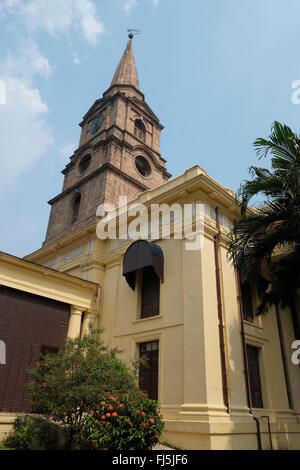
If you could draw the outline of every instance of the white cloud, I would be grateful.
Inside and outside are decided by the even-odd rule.
[[[67,162],[69,159],[73,154],[77,147],[78,147],[75,142],[71,142],[66,144],[60,149],[60,154],[63,160],[63,161]]]
[[[50,128],[46,121],[46,117],[48,110],[47,104],[42,101],[39,91],[37,89],[29,87],[17,77],[1,76],[6,86],[6,104],[0,106],[1,147],[0,160],[1,171],[0,174],[0,189],[4,190],[13,184],[23,171],[29,168],[44,154],[53,141]]]
[[[32,31],[41,30],[46,31],[48,34],[55,35],[59,33],[68,33],[72,28],[81,30],[84,37],[90,44],[95,45],[99,38],[100,34],[105,32],[104,24],[97,15],[95,3],[91,0],[2,0],[0,7],[0,14],[13,14]]]
[[[31,1],[24,2],[19,12],[28,27],[33,30],[41,28],[48,32],[50,34],[54,34],[58,32],[65,32],[71,27],[73,16],[71,2],[67,0],[66,1],[54,0],[29,0]]]
[[[77,53],[73,53],[73,62],[77,65],[81,63],[81,60],[78,54]]]
[[[132,9],[132,8],[137,6],[138,2],[137,0],[124,0],[123,3],[123,8],[127,15],[131,11]]]
[[[2,1],[0,5],[0,14],[12,13],[22,6],[22,0],[2,0]]]
[[[83,33],[88,42],[92,44],[96,44],[100,34],[105,32],[104,24],[100,20],[97,16],[96,12],[96,8],[94,4],[91,0],[77,0],[73,2],[76,13],[75,14],[80,22]]]
[[[19,9],[19,14],[29,29],[33,30],[42,29],[53,35],[60,33],[67,33],[73,27],[82,31],[83,35],[88,42],[93,45],[97,43],[99,37],[105,30],[103,23],[98,17],[96,13],[96,7],[92,0],[30,0],[23,2],[21,9]]]
[[[0,80],[5,84],[6,94],[6,104],[0,106],[1,149],[0,156],[0,190],[2,191],[13,185],[23,171],[31,167],[38,159],[42,157],[53,142],[52,131],[46,120],[48,109],[47,105],[42,99],[38,90],[33,85],[34,78],[37,74],[47,78],[51,72],[51,68],[47,59],[43,57],[35,43],[30,40],[22,43],[18,52],[15,56],[8,54],[0,66]]]
[[[129,14],[130,12],[133,8],[138,6],[138,0],[123,0],[123,2],[122,6],[126,14]],[[150,0],[152,5],[155,7],[157,7],[160,2],[160,0]]]
[[[47,59],[42,55],[34,41],[30,40],[23,40],[20,46],[18,53],[14,56],[8,53],[1,66],[2,73],[9,76],[18,76],[30,84],[35,73],[47,78],[51,75],[51,67]]]

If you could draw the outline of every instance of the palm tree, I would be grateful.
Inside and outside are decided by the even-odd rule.
[[[292,315],[295,337],[300,338],[299,325],[295,302],[296,293],[300,286],[300,135],[295,135],[288,126],[275,121],[268,139],[259,138],[254,143],[257,154],[260,158],[270,157],[270,169],[252,166],[248,169],[253,179],[243,182],[238,193],[241,199],[237,202],[241,210],[241,218],[235,222],[231,234],[229,246],[229,256],[242,278],[248,280],[256,285],[260,302],[256,312],[259,315],[267,312],[270,306],[289,306]],[[260,202],[255,209],[249,209],[248,205],[251,199],[256,196],[260,197]]]

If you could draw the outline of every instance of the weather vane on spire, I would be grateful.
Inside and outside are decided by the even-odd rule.
[[[141,30],[135,29],[128,29],[129,36],[128,34],[128,36],[131,41],[135,35],[140,34],[141,34]]]

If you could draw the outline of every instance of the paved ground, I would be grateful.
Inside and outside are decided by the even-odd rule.
[[[174,450],[173,448],[169,447],[166,446],[161,444],[157,444],[152,450]]]

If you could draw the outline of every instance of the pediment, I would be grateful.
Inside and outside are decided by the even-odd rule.
[[[164,127],[160,124],[159,119],[152,110],[146,102],[144,101],[139,100],[135,98],[129,98],[129,101],[133,103],[136,106],[143,109],[145,113],[149,115],[155,120],[157,124],[163,128]]]

